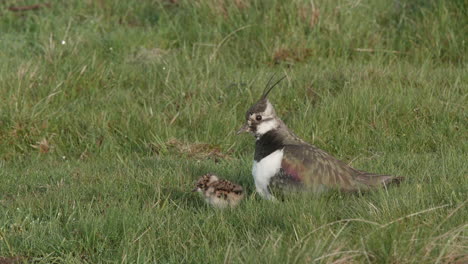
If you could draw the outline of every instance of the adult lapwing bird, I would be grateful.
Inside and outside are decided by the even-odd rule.
[[[255,136],[255,151],[252,172],[257,192],[266,199],[274,199],[270,191],[271,187],[278,187],[282,189],[298,189],[319,192],[329,189],[338,189],[344,191],[363,191],[401,181],[402,177],[375,174],[355,169],[315,146],[304,141],[295,135],[277,115],[273,106],[267,97],[271,91],[285,76],[269,87],[272,77],[268,83],[261,97],[245,114],[246,124],[236,133],[249,132]]]
[[[194,189],[192,191],[201,193],[205,199],[207,203],[217,208],[224,208],[228,207],[228,206],[232,208],[238,205],[242,199],[244,195],[243,189],[241,186],[224,179],[219,179],[216,175],[212,174],[206,174],[199,178]]]

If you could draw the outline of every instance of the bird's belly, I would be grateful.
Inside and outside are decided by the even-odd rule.
[[[207,202],[216,208],[224,209],[225,208],[229,205],[229,202],[227,200],[213,196],[211,197],[207,197],[205,198],[206,202]]]
[[[281,167],[281,164],[283,156],[283,149],[275,151],[266,157],[257,162],[258,161],[254,161],[252,172],[254,179],[256,187],[257,192],[263,197],[267,199],[271,199],[272,197],[268,189],[268,186],[270,183],[271,178],[275,176],[279,171]]]

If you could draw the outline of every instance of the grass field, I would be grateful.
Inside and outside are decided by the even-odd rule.
[[[325,1],[235,0],[53,1],[34,10],[16,12],[9,9],[41,3],[33,0],[21,1],[6,0],[0,3],[0,263],[11,263],[15,260],[38,263],[468,263],[468,257],[468,73],[467,66],[468,6],[466,1],[420,0],[351,0]],[[252,136],[236,136],[235,131],[243,124],[245,111],[259,97],[268,78],[275,73],[288,76],[269,96],[279,115],[298,136],[358,168],[368,171],[405,176],[407,180],[399,187],[358,195],[333,192],[320,196],[292,195],[277,203],[262,200],[255,192],[251,171],[254,143]],[[248,196],[237,209],[216,210],[206,205],[198,195],[190,192],[196,179],[209,171],[244,185]]]

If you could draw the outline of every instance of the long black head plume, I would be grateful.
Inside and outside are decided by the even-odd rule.
[[[274,73],[269,79],[263,91],[261,99],[262,97],[263,99],[266,92],[270,86],[270,84],[273,78],[275,77],[277,73]]]
[[[275,75],[274,73],[271,78],[269,80],[264,90],[264,92],[261,98],[261,100],[266,98],[273,88],[278,84],[285,78],[286,78],[286,75],[281,78],[272,85],[269,87],[268,87],[271,81]]]

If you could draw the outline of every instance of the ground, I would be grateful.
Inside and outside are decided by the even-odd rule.
[[[468,139],[467,118],[468,71],[466,65],[467,1],[383,1],[324,1],[237,0],[54,1],[44,5],[41,1],[7,1],[0,4],[0,262],[64,263],[468,263],[467,234]],[[398,187],[358,195],[334,192],[318,195],[291,195],[276,203],[263,200],[256,194],[251,173],[254,139],[249,135],[236,136],[235,132],[244,122],[245,111],[257,100],[270,76],[275,74],[288,76],[269,96],[279,115],[298,136],[357,168],[369,171],[403,176],[407,179]],[[210,207],[195,193],[190,192],[197,178],[208,171],[243,185],[248,195],[238,208],[218,211]]]

